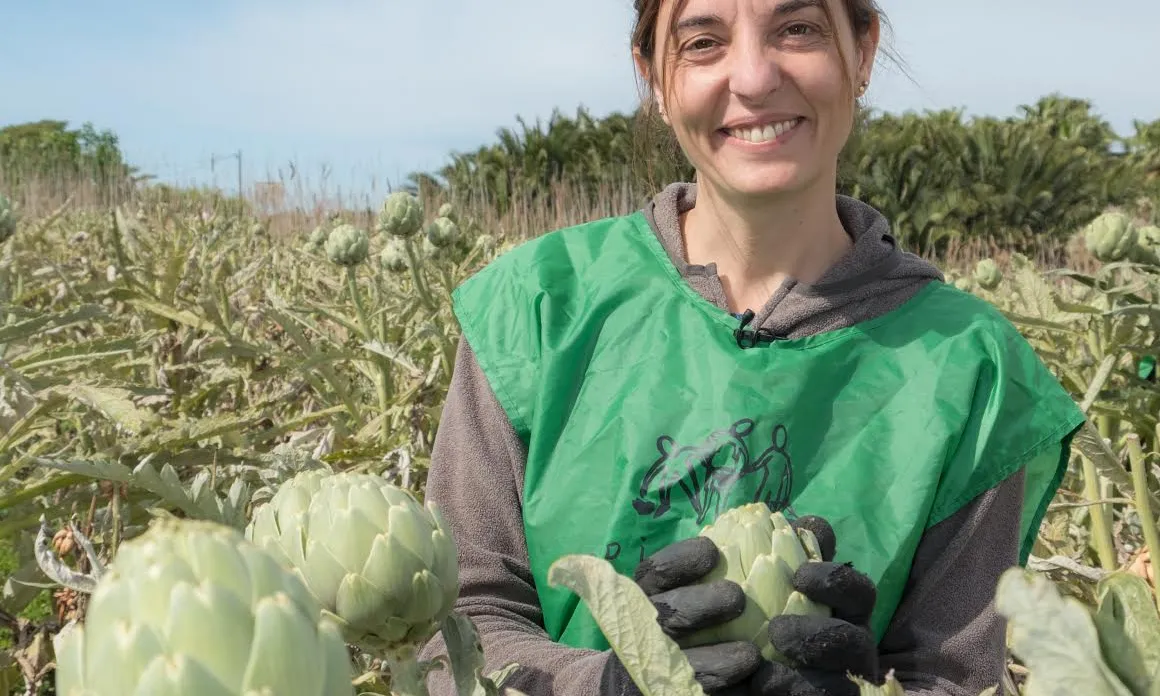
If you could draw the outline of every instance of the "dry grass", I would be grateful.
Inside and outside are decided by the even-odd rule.
[[[451,200],[468,218],[475,218],[482,229],[499,238],[524,240],[546,231],[604,217],[626,214],[643,206],[651,191],[638,183],[625,181],[600,187],[595,194],[586,193],[576,184],[566,180],[556,183],[547,194],[515,190],[510,208],[502,213],[488,203],[481,190],[455,190],[449,198],[424,196],[425,205],[433,208]],[[246,190],[244,203],[265,222],[272,237],[285,239],[304,235],[336,210],[358,224],[373,226],[379,203],[392,189],[387,182],[369,181],[362,192],[353,193],[327,184],[325,172],[316,179],[295,170],[280,173]],[[62,208],[96,210],[108,209],[114,205],[134,206],[141,192],[132,188],[100,187],[87,178],[49,177],[25,182],[14,188],[0,175],[0,191],[17,200],[24,214],[35,219]],[[952,242],[942,255],[922,255],[946,270],[965,272],[981,259],[990,257],[1005,269],[1012,250],[987,239],[969,239]],[[1064,243],[1052,241],[1039,246],[1028,256],[1041,268],[1067,267],[1091,272],[1097,264],[1074,237]],[[203,190],[208,207],[214,201],[231,201],[208,188]],[[188,206],[187,187],[173,188],[176,198]],[[163,195],[155,187],[149,195]]]

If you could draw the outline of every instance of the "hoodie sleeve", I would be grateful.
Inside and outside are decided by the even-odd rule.
[[[1006,661],[1006,619],[995,611],[993,600],[999,577],[1019,560],[1024,475],[1022,469],[992,489],[987,490],[950,517],[927,530],[916,551],[906,591],[879,646],[882,672],[893,671],[907,693],[916,696],[974,696],[999,683]],[[1058,461],[1059,448],[1041,455]]]
[[[460,593],[455,608],[472,619],[479,631],[486,663],[485,674],[514,662],[522,666],[505,685],[527,693],[560,696],[597,696],[608,653],[577,649],[552,642],[543,627],[542,616],[528,561],[521,512],[525,450],[483,374],[466,339],[461,337],[451,382],[435,440],[426,488],[426,498],[438,505],[450,527],[459,553]],[[427,677],[431,696],[457,696],[448,671],[442,670]],[[431,659],[447,650],[439,633],[423,649],[420,659]]]
[[[472,618],[479,630],[488,673],[514,662],[522,666],[507,685],[526,693],[559,696],[601,696],[600,682],[609,653],[578,649],[552,642],[545,631],[527,556],[521,511],[525,449],[490,388],[465,338],[460,338],[456,363],[436,438],[425,496],[437,504],[448,522],[459,551],[460,593],[456,609]],[[974,696],[998,681],[1005,662],[1005,621],[994,611],[991,600],[999,575],[1018,561],[1022,479],[1019,473],[975,499],[956,514],[928,530],[916,552],[908,590],[880,646],[883,670],[893,669],[907,693],[917,696]],[[430,696],[456,696],[455,688],[445,670],[429,675]],[[423,648],[421,659],[430,659],[446,651],[438,634]]]

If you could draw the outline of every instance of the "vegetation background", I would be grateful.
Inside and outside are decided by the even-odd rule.
[[[51,550],[83,573],[92,563],[67,525],[71,519],[105,558],[156,514],[202,517],[238,526],[278,481],[313,463],[386,472],[420,494],[458,335],[447,293],[496,254],[541,233],[588,219],[631,212],[667,182],[690,179],[691,171],[659,123],[635,112],[595,118],[582,110],[531,124],[520,120],[474,151],[454,153],[439,171],[414,172],[403,185],[423,202],[426,223],[451,219],[456,235],[452,243],[427,233],[400,246],[378,230],[379,200],[303,188],[300,179],[273,179],[236,194],[160,183],[125,160],[115,132],[49,120],[0,127],[0,215],[0,610],[0,686],[28,682],[30,693],[51,694],[51,651],[45,638],[83,610],[84,595],[50,582],[36,561],[37,534],[52,530]],[[1135,122],[1131,133],[1116,133],[1086,100],[1051,93],[1012,116],[967,118],[961,110],[896,114],[863,112],[841,162],[840,190],[882,210],[904,249],[936,261],[960,286],[980,293],[1007,311],[1094,419],[1042,530],[1033,565],[1090,603],[1096,579],[1125,568],[1154,580],[1146,548],[1157,536],[1154,510],[1160,510],[1160,468],[1155,465],[1160,392],[1155,385],[1160,267],[1141,240],[1138,255],[1093,253],[1089,224],[1107,212],[1120,213],[1139,231],[1160,224],[1160,120]],[[369,232],[370,253],[352,263],[336,263],[324,244],[330,230],[345,222]]]

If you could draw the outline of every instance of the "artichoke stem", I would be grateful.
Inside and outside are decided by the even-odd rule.
[[[1157,525],[1155,516],[1151,508],[1145,455],[1141,448],[1139,436],[1134,433],[1127,437],[1127,447],[1131,468],[1136,507],[1151,562],[1154,566],[1160,562],[1160,529]],[[1156,592],[1157,607],[1160,607],[1160,592]],[[1160,425],[1156,431],[1160,436]]]
[[[390,437],[389,421],[387,415],[390,405],[387,385],[389,381],[388,367],[384,364],[385,360],[380,356],[375,355],[373,361],[379,372],[379,378],[376,387],[381,415],[380,444],[386,445]],[[366,341],[371,342],[375,340],[373,328],[366,313],[358,286],[354,266],[346,266],[346,272],[349,288],[363,334]]]
[[[410,268],[417,293],[423,305],[433,311],[437,308],[424,281],[419,265],[419,261],[410,237],[404,240],[404,247],[410,263]]]
[[[395,651],[386,651],[384,659],[389,669],[389,676],[388,680],[391,696],[429,696],[423,672],[417,659],[417,653],[412,647]]]

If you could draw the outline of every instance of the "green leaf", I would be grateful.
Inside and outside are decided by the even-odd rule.
[[[485,667],[485,657],[476,627],[470,618],[453,610],[442,623],[441,631],[446,645],[457,696],[497,696],[499,692],[496,683],[483,674]]]
[[[14,324],[0,327],[0,344],[13,343],[24,341],[43,331],[58,329],[62,327],[91,320],[98,317],[107,318],[107,314],[101,305],[89,304],[62,312],[45,314]],[[2,317],[4,311],[0,311]]]
[[[130,433],[138,435],[150,432],[162,420],[155,413],[137,407],[131,399],[131,391],[119,388],[97,387],[81,384],[72,384],[55,389],[58,393],[80,402],[98,412]]]
[[[1160,617],[1151,591],[1144,579],[1123,571],[1107,574],[1097,585],[1097,607],[1094,618],[1098,629],[1104,657],[1111,667],[1136,694],[1146,694],[1150,685],[1160,682]]]
[[[550,587],[564,586],[576,593],[585,603],[611,646],[644,696],[706,696],[695,678],[694,671],[678,645],[663,632],[657,620],[657,610],[638,585],[616,571],[610,563],[597,557],[584,555],[567,555],[554,562],[549,569],[548,580]]]
[[[1030,674],[1023,696],[1052,696],[1063,693],[1074,693],[1089,696],[1134,696],[1101,657],[1099,638],[1089,610],[1074,598],[1064,598],[1047,577],[1015,568],[1004,573],[1000,580],[995,602],[997,611],[1009,620],[1011,651],[1029,668]]]

